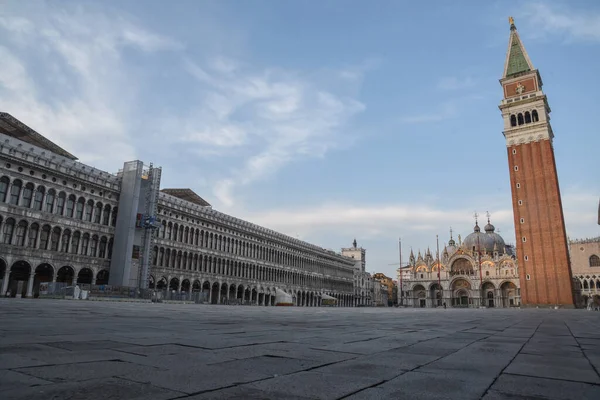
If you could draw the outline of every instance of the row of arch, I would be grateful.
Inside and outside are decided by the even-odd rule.
[[[162,239],[209,249],[249,258],[251,258],[286,266],[301,268],[309,271],[327,274],[334,274],[336,270],[340,269],[324,262],[306,257],[296,255],[239,239],[232,238],[227,236],[175,223],[162,220],[157,237]]]
[[[66,265],[57,268],[51,264],[46,262],[39,264],[34,268],[30,262],[23,260],[17,260],[9,267],[5,260],[0,259],[0,277],[2,280],[2,296],[17,297],[38,297],[39,293],[40,283],[47,282],[55,282],[64,283],[69,286],[79,284],[101,285],[108,284],[109,272],[107,269],[101,269],[97,272],[88,267],[84,267],[77,270],[72,266]]]
[[[11,217],[5,220],[0,214],[0,243],[43,250],[47,250],[106,259],[111,259],[114,239],[106,236],[85,232],[77,230],[73,231],[67,228],[63,229],[58,226],[53,227],[48,224],[30,223],[26,220],[22,220],[17,223],[15,219]]]
[[[531,112],[527,111],[525,113],[511,114],[510,119],[511,127],[515,127],[521,125],[539,121],[538,111],[534,109]]]
[[[414,307],[437,307],[441,306],[445,303],[453,307],[471,307],[475,306],[498,307],[511,307],[520,305],[519,289],[513,281],[504,281],[496,286],[493,282],[485,281],[476,288],[467,279],[455,279],[445,288],[437,282],[431,283],[426,289],[425,285],[419,283],[412,286],[411,290],[407,293],[408,303]]]
[[[241,304],[271,306],[275,306],[276,288],[251,285],[247,285],[243,283],[214,281],[207,279],[198,279],[194,280],[163,276],[157,281],[153,274],[150,274],[149,288],[161,291],[169,291],[188,294],[187,298],[192,298],[194,294],[202,296],[202,302],[207,302],[213,304]],[[322,296],[319,292],[296,289],[285,289],[284,291],[292,297],[294,306],[316,307],[321,305]],[[337,305],[347,307],[352,306],[352,296],[347,294],[341,294],[333,292],[326,292],[330,296],[335,297],[338,301]]]
[[[73,194],[68,195],[65,191],[58,192],[52,188],[47,190],[42,184],[37,186],[31,182],[24,183],[21,179],[15,179],[11,181],[7,175],[0,178],[0,202],[6,202],[13,205],[32,209],[36,211],[41,211],[87,222],[99,224],[107,226],[115,226],[118,208],[101,202],[95,202],[91,199],[88,200],[82,196],[78,197]]]
[[[299,272],[279,269],[280,268],[259,265],[212,256],[161,247],[154,247],[153,265],[159,267],[183,270],[249,279],[255,279],[260,281],[282,283],[280,284],[314,287],[326,287],[334,290],[347,291],[352,291],[352,283],[315,274],[309,274],[303,271]]]

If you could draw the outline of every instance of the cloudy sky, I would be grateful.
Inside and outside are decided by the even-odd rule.
[[[2,0],[0,10],[0,110],[8,112],[79,157],[81,161],[115,173],[124,160],[140,159],[163,166],[163,187],[189,187],[224,212],[331,249],[349,246],[354,238],[367,250],[367,270],[395,276],[399,236],[405,252],[436,246],[436,234],[440,234],[440,246],[449,239],[449,228],[465,236],[472,231],[474,212],[490,212],[492,221],[508,242],[514,242],[508,168],[499,105],[502,93],[498,80],[502,73],[509,33],[508,16],[512,15],[535,67],[541,71],[552,112],[556,156],[569,236],[573,238],[597,236],[598,180],[600,135],[597,130],[600,48],[600,1],[531,1],[421,1],[195,1],[38,1]]]

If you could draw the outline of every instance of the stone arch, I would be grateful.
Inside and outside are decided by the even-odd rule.
[[[219,302],[220,286],[219,282],[215,282],[212,284],[211,291],[211,304],[218,304]]]
[[[77,283],[80,284],[89,284],[91,285],[93,281],[94,274],[91,268],[86,267],[82,267],[79,271],[77,275]]]
[[[40,287],[40,283],[51,282],[53,281],[55,270],[51,264],[47,263],[42,263],[36,267],[35,271],[35,275],[33,287],[33,297],[39,297]]]
[[[505,281],[500,285],[501,293],[501,299],[503,307],[511,307],[518,306],[519,302],[517,296],[517,287],[514,282],[510,281]]]
[[[443,305],[443,296],[444,298],[443,287],[437,282],[430,284],[429,290],[430,298],[434,307],[438,307]]]
[[[169,290],[172,291],[179,291],[179,279],[176,277],[172,277],[169,283]]]
[[[181,284],[181,291],[184,292],[189,293],[191,288],[191,284],[189,279],[184,279]]]
[[[474,275],[474,270],[473,263],[468,258],[464,257],[459,257],[453,260],[451,264],[450,269],[452,275]]]
[[[168,282],[167,278],[163,276],[157,283],[156,285],[156,289],[159,290],[167,290],[168,288]]]
[[[150,273],[148,280],[148,288],[151,289],[155,289],[156,285],[156,281],[154,276],[151,274]]]
[[[99,270],[96,276],[96,285],[106,285],[108,284],[109,276],[109,271],[105,269]]]
[[[10,297],[26,297],[28,288],[29,276],[33,272],[30,263],[24,260],[19,260],[14,262],[10,269],[10,272],[8,286],[8,291],[10,291]]]
[[[64,283],[68,286],[72,285],[75,275],[75,270],[72,266],[66,265],[58,269],[56,276],[56,282]]]

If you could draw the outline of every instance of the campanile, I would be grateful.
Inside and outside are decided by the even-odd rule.
[[[547,307],[551,306],[574,307],[574,298],[567,238],[553,147],[554,136],[550,123],[550,108],[546,97],[542,90],[542,81],[540,73],[533,65],[518,34],[514,20],[510,17],[510,35],[503,76],[500,82],[503,89],[503,99],[499,107],[503,117],[511,186],[522,304],[526,307]]]

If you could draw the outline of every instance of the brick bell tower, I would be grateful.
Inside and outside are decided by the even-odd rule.
[[[504,135],[506,140],[510,175],[522,305],[526,307],[545,307],[558,306],[568,308],[574,308],[574,297],[566,231],[553,147],[553,133],[550,123],[550,108],[542,88],[542,81],[539,71],[535,69],[521,41],[512,17],[510,17],[510,36],[503,76],[500,81],[504,94],[500,107],[504,121]]]

